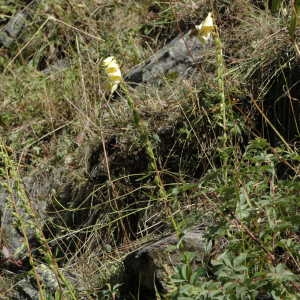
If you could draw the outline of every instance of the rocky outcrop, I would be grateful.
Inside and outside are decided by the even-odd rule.
[[[147,60],[134,68],[126,74],[125,79],[131,86],[135,86],[138,84],[152,83],[160,79],[164,76],[173,78],[180,77],[185,77],[198,67],[203,58],[203,56],[212,45],[212,40],[208,40],[207,43],[198,38],[196,30],[191,30],[184,35],[180,35],[173,40]]]
[[[29,176],[22,178],[22,183],[17,178],[15,182],[7,182],[0,185],[0,218],[1,222],[0,233],[0,268],[12,269],[15,271],[20,271],[26,268],[25,263],[27,260],[28,250],[26,246],[24,234],[26,234],[26,238],[31,246],[31,252],[38,244],[36,238],[36,225],[41,229],[45,223],[46,210],[52,194],[62,182],[62,169],[57,169],[52,172],[44,170],[40,170]],[[23,220],[23,226],[22,228],[19,219]]]
[[[14,292],[11,296],[12,299],[17,300],[29,299],[32,300],[40,300],[40,294],[35,280],[32,275],[26,275],[16,283]],[[35,271],[37,275],[40,279],[43,284],[44,293],[46,293],[50,296],[55,294],[56,290],[59,288],[59,284],[55,274],[46,264],[41,264],[35,267]]]
[[[26,299],[31,300],[36,300],[48,298],[51,299],[56,296],[53,295],[59,295],[63,299],[87,299],[79,294],[82,290],[84,295],[84,288],[81,280],[78,275],[70,272],[63,269],[58,268],[54,271],[46,264],[41,263],[35,266],[33,271],[25,273],[17,277],[14,287],[13,291],[9,294],[7,299],[18,300],[22,300]],[[62,282],[61,277],[65,278]],[[37,284],[37,280],[39,280],[39,284]],[[76,287],[76,291],[75,291],[73,287]]]
[[[175,267],[180,263],[183,251],[189,251],[194,252],[196,256],[195,259],[199,264],[207,259],[207,253],[205,250],[205,240],[204,236],[206,228],[204,225],[199,225],[184,233],[184,234],[180,241],[181,241],[180,247],[178,246],[179,240],[175,234],[168,236],[158,241],[151,243],[132,253],[127,256],[124,261],[123,286],[121,299],[134,299],[153,300],[157,299],[156,293],[163,294],[168,291],[168,280],[171,275],[175,273]]]

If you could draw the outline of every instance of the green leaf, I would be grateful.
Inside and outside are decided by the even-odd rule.
[[[246,261],[247,255],[247,253],[241,253],[239,256],[234,259],[233,263],[234,267],[236,267],[242,264]]]
[[[283,264],[279,264],[275,267],[271,267],[271,272],[266,275],[272,280],[279,282],[286,282],[293,281],[297,279],[297,276],[287,269],[285,265]]]
[[[281,0],[272,0],[271,3],[271,9],[272,13],[274,13],[278,12],[279,9],[283,1]]]
[[[183,279],[187,281],[188,279],[188,269],[187,265],[183,264],[185,265],[182,265],[180,272],[181,275]]]

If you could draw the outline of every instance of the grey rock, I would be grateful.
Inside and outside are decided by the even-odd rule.
[[[64,58],[65,59],[60,59],[55,62],[46,68],[41,71],[43,73],[46,75],[49,75],[56,72],[62,71],[70,67],[70,63],[69,60]]]
[[[190,251],[196,254],[195,260],[201,263],[207,259],[207,252],[205,249],[205,240],[204,235],[206,226],[200,225],[186,232],[182,238],[182,242],[183,248],[179,251],[178,247],[176,247],[179,241],[175,234],[164,238],[158,241],[145,246],[139,250],[132,253],[127,256],[124,261],[123,285],[122,294],[122,299],[147,299],[149,300],[156,299],[156,292],[163,294],[168,291],[168,279],[174,272],[174,267],[180,263],[182,253],[181,251]]]
[[[14,39],[9,36],[5,31],[1,31],[0,34],[0,46],[3,46],[7,48],[13,43]]]
[[[14,300],[28,299],[33,300],[38,300],[39,298],[38,292],[37,290],[32,284],[29,278],[25,278],[21,280],[16,284],[16,289],[14,294],[13,297]]]
[[[7,258],[11,258],[16,259],[20,258],[21,254],[20,253],[24,242],[24,238],[18,228],[16,218],[15,220],[13,210],[9,203],[9,198],[14,197],[15,199],[15,195],[10,195],[6,188],[0,185],[0,203],[1,225],[1,239],[4,246],[8,251],[9,255],[6,255]],[[21,214],[24,215],[24,211],[20,207]],[[16,203],[20,203],[19,199],[16,199]]]
[[[23,12],[19,12],[14,16],[13,16],[7,24],[5,28],[5,30],[10,37],[15,39],[22,30],[26,22],[26,14]]]
[[[182,36],[178,36],[168,44],[148,59],[148,60],[137,66],[127,73],[124,80],[133,86],[140,84],[152,83],[162,76],[179,77],[186,77],[201,61],[203,55],[212,44],[212,40],[210,40],[206,43],[200,40],[197,35],[195,30],[192,30]]]
[[[15,286],[15,292],[12,299],[17,300],[21,299],[40,300],[39,293],[35,279],[30,275],[26,275],[25,277],[17,282]],[[41,264],[37,266],[36,265],[35,270],[43,287],[43,290],[47,292],[48,295],[54,295],[55,291],[59,288],[59,284],[55,274],[49,267],[44,264]]]
[[[4,28],[2,32],[0,34],[0,45],[4,46],[4,47],[8,48],[16,38],[21,32],[25,25],[27,16],[25,12],[18,12],[15,16],[11,17],[11,18]]]
[[[34,0],[36,1],[31,1],[26,7],[11,17],[7,24],[2,29],[0,33],[0,47],[2,46],[8,49],[11,45],[26,27],[26,24],[28,20],[33,13],[35,8],[40,4],[40,0]]]
[[[46,218],[45,217],[47,204],[53,188],[57,184],[53,181],[57,179],[54,175],[48,176],[44,172],[40,172],[40,174],[24,177],[22,181],[23,182],[24,192],[22,197],[17,182],[5,182],[9,184],[14,191],[11,195],[4,183],[0,187],[0,226],[1,238],[3,245],[8,253],[5,257],[13,260],[24,259],[27,255],[27,250],[24,243],[24,237],[18,221],[18,216],[14,213],[17,209],[19,217],[23,220],[25,226],[25,230],[29,243],[35,239],[36,228],[33,225],[39,224],[40,228],[42,228]],[[26,209],[24,203],[31,207],[34,212],[34,216]],[[13,201],[15,207],[10,207]],[[0,256],[2,249],[0,249]]]
[[[47,299],[54,299],[57,291],[61,298],[62,299],[74,299],[74,295],[76,295],[76,299],[87,299],[84,297],[80,297],[80,291],[85,291],[84,286],[81,279],[77,273],[73,273],[67,270],[59,268],[57,271],[64,276],[64,283],[61,279],[57,278],[56,272],[52,271],[46,264],[40,264],[35,267],[35,272],[39,279],[39,283],[42,288],[43,296],[47,295],[46,296]],[[31,300],[36,300],[43,299],[46,297],[41,297],[37,283],[36,278],[33,272],[27,272],[29,273],[24,273],[16,278],[15,279],[14,291],[13,291],[9,299],[18,300],[22,300],[26,299]],[[67,281],[72,290],[68,289],[67,285],[65,285],[66,281]],[[71,298],[71,292],[73,296]]]
[[[37,268],[37,272],[43,283],[46,287],[46,288],[52,292],[54,292],[58,289],[59,285],[58,280],[56,277],[56,276],[52,270],[46,265],[44,264],[40,264]]]

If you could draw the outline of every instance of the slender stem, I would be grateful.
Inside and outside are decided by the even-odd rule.
[[[158,188],[160,197],[165,203],[166,210],[168,211],[168,216],[176,233],[179,234],[177,225],[174,217],[172,213],[171,209],[168,204],[168,196],[166,191],[157,165],[156,158],[154,152],[153,146],[150,139],[149,140],[149,135],[148,130],[141,120],[140,114],[136,108],[133,100],[130,96],[126,86],[122,85],[123,90],[125,93],[128,105],[132,111],[134,124],[138,130],[140,135],[141,141],[145,147],[146,151],[149,161],[149,169],[154,172],[155,176],[154,177],[154,182]]]
[[[225,72],[225,65],[223,55],[223,47],[222,42],[219,35],[218,30],[216,30],[215,35],[216,52],[217,72],[217,79],[219,91],[220,105],[221,114],[222,118],[223,136],[223,147],[222,151],[225,151],[223,161],[223,171],[224,181],[227,182],[227,177],[228,169],[227,171],[228,157],[226,151],[228,144],[228,137],[227,133],[228,129],[227,120],[227,106],[225,94],[225,83],[224,85],[225,80],[224,76]]]

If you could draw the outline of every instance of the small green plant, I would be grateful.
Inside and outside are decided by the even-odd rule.
[[[282,0],[272,0],[271,3],[271,10],[273,13],[277,12],[280,8],[284,1]]]
[[[289,28],[289,32],[292,39],[295,40],[295,35],[297,27],[300,25],[300,2],[299,0],[295,0],[291,2],[293,2],[292,9],[291,19]],[[298,51],[298,55],[299,54],[299,50],[297,47]]]
[[[121,285],[122,284],[118,284],[112,285],[109,283],[106,284],[106,289],[104,289],[101,293],[101,299],[106,300],[116,300],[119,294],[119,289]]]
[[[193,285],[197,283],[199,279],[199,277],[202,277],[205,273],[205,269],[201,268],[197,268],[198,269],[194,270],[195,268],[193,265],[195,265],[194,262],[196,256],[195,253],[191,252],[183,252],[182,264],[176,267],[176,274],[172,277],[172,281],[175,282],[185,284],[191,284]]]
[[[299,230],[299,216],[300,206],[298,200],[300,196],[299,181],[290,182],[276,178],[276,167],[279,162],[277,155],[272,154],[270,145],[264,139],[256,139],[249,144],[238,166],[233,167],[234,162],[228,159],[228,163],[233,168],[229,169],[226,186],[222,174],[222,169],[215,172],[213,177],[208,176],[199,186],[204,197],[213,190],[218,194],[217,199],[211,201],[217,202],[219,207],[215,217],[218,222],[218,228],[214,233],[210,232],[209,237],[219,241],[226,237],[226,250],[210,260],[211,267],[204,266],[202,272],[192,270],[193,255],[184,256],[183,264],[176,268],[176,276],[172,277],[172,282],[177,288],[172,294],[173,299],[182,299],[179,297],[193,297],[198,294],[195,299],[253,299],[259,295],[267,294],[276,299],[296,299],[299,292],[298,288],[300,267],[299,248],[296,237],[291,233]],[[285,157],[290,159],[296,155],[284,153]],[[280,152],[278,148],[276,153]]]
[[[287,4],[287,1],[279,0],[272,0],[270,5],[271,11],[274,14],[278,13],[281,10],[290,11],[288,28],[290,36],[293,41],[295,41],[296,35],[295,36],[297,27],[300,25],[300,2],[299,0],[295,0],[289,1]],[[298,54],[299,54],[299,50],[296,43],[296,49],[298,50]]]

